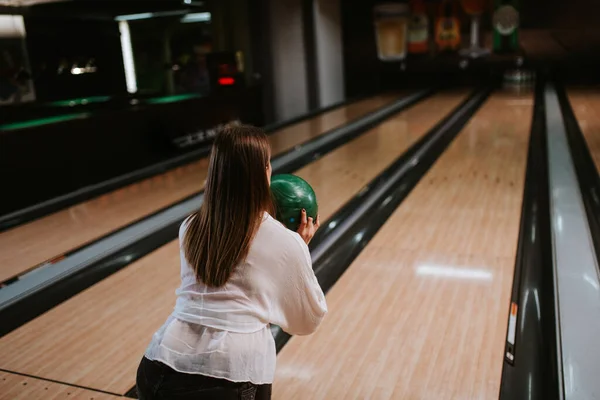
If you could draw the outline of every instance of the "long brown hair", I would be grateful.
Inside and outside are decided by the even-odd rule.
[[[183,244],[186,259],[194,269],[198,280],[211,287],[220,287],[226,284],[236,265],[244,260],[248,253],[251,242],[261,221],[264,211],[273,214],[273,205],[267,175],[267,168],[270,156],[270,146],[266,134],[259,128],[242,125],[228,125],[215,138],[211,153],[203,203],[200,209],[192,215],[188,224]]]

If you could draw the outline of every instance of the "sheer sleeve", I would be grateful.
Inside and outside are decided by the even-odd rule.
[[[324,294],[317,280],[312,268],[312,263],[308,249],[298,236],[289,241],[289,249],[284,250],[284,270],[277,271],[269,296],[271,305],[270,310],[270,322],[279,326],[286,332],[292,335],[307,335],[313,333],[317,328],[327,312],[327,307]]]

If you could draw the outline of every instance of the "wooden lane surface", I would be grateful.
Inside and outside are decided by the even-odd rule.
[[[33,378],[0,371],[0,400],[33,400],[37,399],[42,400],[108,400],[125,399],[122,397],[98,392]]]
[[[312,336],[292,338],[279,355],[272,399],[437,399],[492,399],[498,396],[506,328],[506,320],[514,267],[532,108],[531,97],[521,98],[499,94],[490,98],[391,217],[327,295],[329,313],[318,331]]]
[[[134,385],[137,365],[152,335],[172,311],[175,301],[174,292],[179,283],[179,249],[177,241],[173,241],[32,321],[0,339],[0,368],[115,393],[124,393]],[[463,99],[467,92],[454,94],[436,95],[303,168],[298,173],[312,184],[319,200],[323,220],[327,219],[338,207],[358,191]]]
[[[581,88],[569,90],[567,94],[571,103],[574,112],[596,165],[597,169],[600,170],[600,86],[593,89],[585,89]]]
[[[45,262],[53,260],[78,247],[90,242],[186,197],[202,189],[209,161],[205,158],[200,160],[117,190],[7,231],[0,234],[0,283]],[[280,153],[349,121],[355,119],[388,103],[398,96],[389,94],[370,98],[326,113],[314,118],[283,129],[270,136],[273,154]]]

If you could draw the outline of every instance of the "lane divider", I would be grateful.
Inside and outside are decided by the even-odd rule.
[[[572,158],[576,171],[582,198],[586,211],[593,242],[597,257],[600,257],[600,172],[597,168],[586,140],[569,101],[564,86],[558,85],[556,89],[562,112]]]
[[[546,111],[544,93],[545,84],[540,77],[536,85],[534,106],[530,136],[519,233],[511,296],[507,318],[508,322],[506,335],[499,395],[499,399],[504,400],[525,398],[551,400],[560,398],[561,387],[558,374],[560,360],[557,356],[557,348],[558,342],[556,324],[557,313],[554,280],[550,211]]]

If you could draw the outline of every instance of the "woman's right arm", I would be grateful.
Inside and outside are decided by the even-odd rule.
[[[270,317],[270,322],[279,326],[286,332],[292,335],[307,335],[313,333],[319,325],[327,312],[327,306],[324,294],[317,280],[312,268],[312,263],[307,246],[295,237],[292,248],[286,251],[287,257],[285,271],[280,271],[281,277],[273,288],[275,292],[272,298]]]

